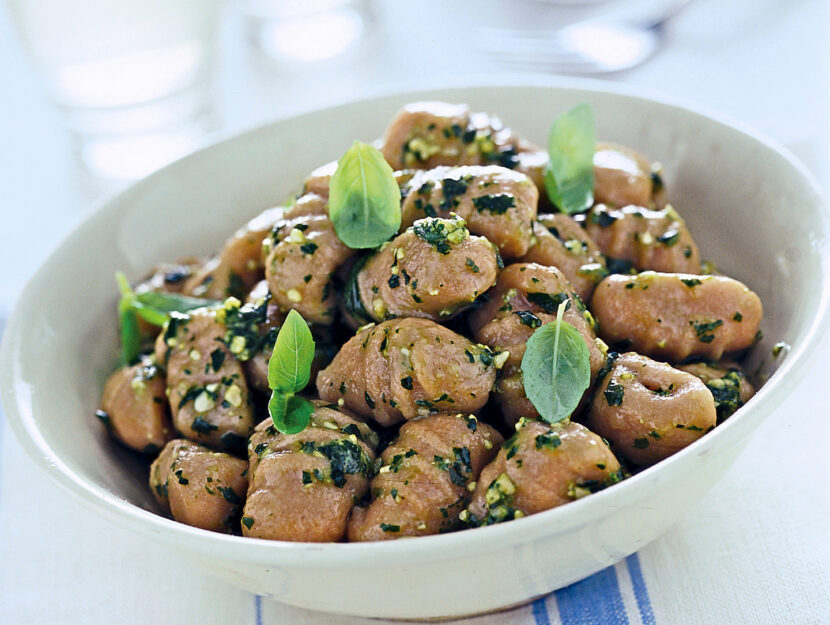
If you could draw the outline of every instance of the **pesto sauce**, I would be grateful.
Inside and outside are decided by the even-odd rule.
[[[318,481],[330,481],[338,488],[343,488],[346,483],[346,476],[353,474],[369,477],[373,474],[373,468],[374,464],[361,446],[347,439],[339,439],[322,444],[318,444],[313,441],[304,441],[299,444],[299,451],[311,455],[320,454],[329,460],[330,465],[328,477],[317,470],[314,475]]]
[[[441,456],[435,455],[433,460],[433,464],[442,470],[447,472],[452,483],[460,487],[465,487],[472,473],[472,469],[470,453],[468,447],[452,447],[453,458],[446,458]]]
[[[214,349],[210,355],[211,365],[214,372],[218,372],[224,362],[226,356],[226,352],[219,348]]]
[[[610,406],[622,406],[624,395],[624,389],[622,385],[610,381],[609,383],[604,391],[604,395],[607,403]]]
[[[480,269],[475,262],[471,258],[467,257],[465,263],[466,266],[470,268],[470,270],[474,273],[479,273]]]
[[[191,429],[196,432],[202,434],[209,434],[213,431],[218,429],[218,426],[212,424],[207,421],[200,416],[197,416],[193,421],[191,425]]]
[[[486,195],[474,198],[472,203],[479,213],[486,210],[492,214],[500,215],[506,213],[508,209],[516,206],[515,198],[512,194],[500,193],[501,194]]]
[[[552,432],[537,435],[535,438],[535,448],[538,450],[544,449],[553,450],[559,447],[562,441],[558,435]]]
[[[698,338],[698,340],[704,343],[709,343],[713,341],[715,337],[713,331],[724,324],[722,320],[716,320],[711,322],[707,322],[690,320],[689,323],[694,330]]]
[[[264,334],[260,334],[260,325],[265,323],[267,319],[267,306],[270,299],[270,293],[260,304],[250,303],[240,306],[238,301],[228,300],[220,311],[224,316],[225,334],[222,341],[239,361],[247,361],[266,347],[271,347],[275,342],[278,329],[275,328]]]
[[[541,320],[537,316],[532,313],[528,311],[512,311],[519,319],[522,324],[530,328],[534,329],[539,327],[542,325]]]
[[[563,302],[568,301],[565,310],[569,309],[571,304],[569,295],[565,292],[562,292],[551,295],[546,293],[527,293],[526,298],[532,303],[540,307],[546,314],[556,314],[559,305]]]
[[[487,505],[487,511],[483,519],[476,519],[474,515],[470,515],[469,525],[489,525],[514,519],[524,515],[513,506],[513,502],[516,486],[506,473],[502,473],[489,485],[485,494],[485,501]]]
[[[714,398],[718,423],[721,423],[734,413],[744,403],[741,398],[741,385],[744,378],[743,374],[739,370],[731,369],[722,377],[713,379],[706,383]]]
[[[450,211],[457,207],[459,203],[458,197],[466,193],[469,185],[472,180],[472,176],[468,175],[457,179],[451,178],[447,178],[442,181],[442,193],[444,199],[440,202],[439,207],[445,211]]]
[[[226,501],[234,505],[238,505],[242,504],[242,501],[235,491],[231,487],[217,486],[218,489]]]
[[[417,221],[412,225],[412,230],[416,236],[434,246],[439,253],[446,255],[450,253],[452,244],[459,244],[469,236],[465,220],[458,218],[449,219],[428,218]]]
[[[604,228],[610,226],[617,221],[617,217],[613,215],[608,211],[604,210],[594,210],[591,214],[590,218],[592,224],[594,224]]]

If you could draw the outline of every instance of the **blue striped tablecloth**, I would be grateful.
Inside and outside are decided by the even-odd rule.
[[[638,555],[633,554],[621,562],[581,581],[559,590],[524,607],[501,613],[476,618],[464,619],[453,622],[480,625],[506,623],[531,623],[538,625],[655,625],[655,618]],[[254,596],[254,625],[272,625],[293,622],[285,619],[283,607]],[[326,615],[318,615],[316,619],[304,621],[308,623],[344,623],[350,621]]]

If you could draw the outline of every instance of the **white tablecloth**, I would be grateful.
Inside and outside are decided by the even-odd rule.
[[[524,608],[468,621],[476,623],[705,624],[830,623],[830,466],[825,460],[830,449],[830,414],[824,393],[828,341],[815,368],[793,391],[792,398],[766,422],[726,476],[669,532],[620,564]],[[5,423],[0,422],[0,622],[49,624],[242,623],[256,625],[378,622],[313,613],[265,601],[211,578],[176,555],[97,518],[47,480],[22,451]],[[698,0],[670,25],[666,47],[648,64],[613,77],[702,103],[754,125],[794,150],[826,185],[828,126],[828,9],[822,0]],[[43,98],[14,41],[6,15],[0,11],[0,77],[5,88],[0,103],[0,184],[3,190],[0,259],[0,317],[5,315],[27,276],[79,217],[96,190],[84,185],[73,162],[58,119]],[[378,34],[386,52],[370,56],[359,69],[346,64],[309,76],[258,68],[238,42],[239,24],[227,23],[220,81],[226,128],[246,127],[284,113],[359,95],[361,90],[408,75],[417,77],[458,75],[457,68],[470,66],[479,73],[494,66],[471,52],[462,36],[449,52],[440,48],[442,37],[421,37],[417,59],[408,51],[420,31],[416,22],[443,4],[432,0],[419,10],[420,17],[407,15],[407,3],[387,3]],[[447,63],[450,53],[464,62]]]

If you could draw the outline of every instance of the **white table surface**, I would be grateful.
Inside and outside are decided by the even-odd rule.
[[[825,396],[824,370],[830,358],[823,354],[812,372],[795,388],[791,399],[765,423],[729,472],[679,524],[639,553],[657,623],[830,623],[830,415]],[[46,479],[24,454],[5,423],[0,425],[0,623],[113,623],[161,623],[357,623],[266,603],[209,577],[161,548],[94,517]],[[670,24],[665,48],[649,63],[611,78],[698,102],[755,126],[796,152],[826,188],[830,65],[828,51],[828,5],[821,0],[697,0]],[[101,193],[84,179],[70,153],[70,143],[17,46],[6,12],[0,10],[0,190],[0,320],[6,315],[28,277]],[[239,24],[231,18],[224,27],[220,77],[223,130],[241,129],[291,112],[359,96],[362,91],[412,76],[419,79],[460,76],[459,66],[478,74],[496,70],[496,64],[471,52],[465,32],[427,28],[427,17],[450,3],[431,1],[418,3],[386,2],[373,49],[362,59],[304,73],[262,66],[241,43]],[[158,579],[157,595],[135,592],[137,580]],[[503,618],[508,622],[534,622],[527,610]],[[462,15],[475,3],[457,3],[452,12]]]

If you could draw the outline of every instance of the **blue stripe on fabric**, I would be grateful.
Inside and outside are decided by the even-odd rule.
[[[641,564],[637,552],[626,558],[626,562],[633,588],[636,601],[640,614],[641,620],[643,625],[655,625],[656,623],[651,602],[642,572]]]
[[[254,595],[255,615],[255,625],[263,625],[262,616],[262,598],[258,595]]]
[[[573,584],[556,592],[556,597],[560,618],[563,625],[629,625],[616,573],[614,567],[609,567],[584,580]]]
[[[533,602],[532,607],[532,612],[536,625],[550,625],[550,620],[546,604],[546,597],[542,597]]]

